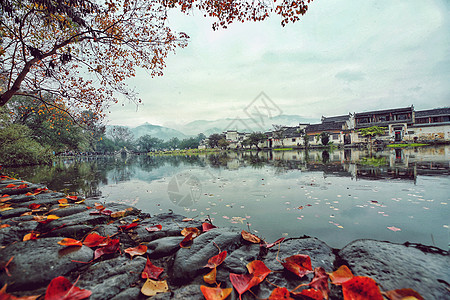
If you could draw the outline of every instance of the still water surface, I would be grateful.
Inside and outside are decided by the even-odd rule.
[[[98,196],[102,202],[119,202],[134,206],[152,214],[171,211],[200,220],[210,216],[216,226],[232,226],[248,230],[248,226],[269,243],[281,237],[314,236],[339,249],[354,239],[371,238],[402,243],[406,241],[436,246],[447,250],[449,242],[450,198],[450,146],[412,149],[387,149],[372,153],[357,150],[311,151],[249,152],[212,155],[155,157],[139,156],[62,159],[51,166],[43,166],[15,169],[9,169],[25,180],[44,183],[51,189],[77,193],[86,196]]]

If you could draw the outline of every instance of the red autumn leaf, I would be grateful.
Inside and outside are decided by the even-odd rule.
[[[124,252],[129,254],[131,257],[132,258],[137,255],[144,255],[147,251],[147,246],[142,244],[135,247],[125,249]]]
[[[255,235],[243,230],[242,229],[241,235],[245,241],[246,240],[249,241],[249,242],[257,244],[261,242],[261,239]]]
[[[253,278],[253,274],[238,274],[230,273],[230,280],[234,288],[235,288],[239,295],[239,299],[243,299],[241,297],[242,294],[251,288],[250,283]]]
[[[184,222],[194,221],[194,219],[192,218],[185,218],[181,220]]]
[[[26,184],[21,184],[21,185],[13,187],[13,189],[23,189],[29,186]]]
[[[337,270],[330,274],[329,275],[332,284],[338,285],[342,284],[347,281],[353,278],[354,276],[351,271],[346,265],[341,265]]]
[[[312,269],[311,260],[309,256],[307,255],[297,254],[299,255],[294,255],[287,258],[285,260],[282,264],[286,269],[292,272],[297,275],[301,278],[307,274],[311,273]]]
[[[100,213],[104,215],[111,216],[112,213],[114,213],[110,210],[103,209],[105,210],[101,210]]]
[[[147,260],[145,267],[141,274],[141,278],[145,279],[146,278],[155,279],[153,280],[158,280],[159,275],[163,272],[164,272],[164,269],[156,266],[152,264],[148,257]]]
[[[11,225],[7,224],[1,224],[0,227],[0,229],[4,228],[11,227]]]
[[[329,292],[328,277],[329,277],[325,270],[321,267],[319,267],[314,269],[314,276],[313,280],[309,283],[309,287],[310,286],[316,290],[318,290],[322,293],[323,297],[323,298],[328,299],[329,297]]]
[[[15,184],[9,184],[5,187],[8,188],[12,188],[16,186]]]
[[[138,223],[133,222],[133,223],[126,225],[119,226],[119,229],[123,231],[133,228],[139,225]]]
[[[378,300],[383,300],[383,297],[381,293],[379,288],[376,283],[375,280],[369,277],[360,276],[356,276],[351,279],[343,283],[342,282],[342,287],[343,295],[345,300],[361,300],[365,299]]]
[[[82,246],[82,242],[75,239],[69,238],[64,238],[64,239],[58,242],[58,244],[65,246],[77,246],[81,247]]]
[[[269,300],[280,300],[285,299],[290,300],[294,300],[294,298],[290,297],[290,293],[288,289],[284,287],[279,287],[275,289],[274,289],[268,299]]]
[[[119,239],[111,239],[106,246],[104,246],[95,250],[94,255],[94,260],[106,254],[110,254],[114,253],[120,248]]]
[[[207,264],[204,266],[210,268],[214,268],[220,265],[225,259],[227,255],[227,251],[226,250],[219,253],[219,254],[214,256],[209,259]]]
[[[414,299],[420,300],[424,300],[424,299],[419,293],[412,289],[407,288],[409,289],[400,289],[384,292],[384,295],[391,300]]]
[[[61,198],[63,199],[59,199],[58,202],[60,204],[67,204],[68,202],[69,201],[65,198]]]
[[[2,260],[0,263],[0,268],[5,270],[5,272],[7,275],[7,276],[11,277],[11,275],[8,269],[8,267],[11,262],[14,258],[14,256],[10,256],[12,257],[7,261],[9,262],[4,263]],[[0,299],[2,299],[1,296]]]
[[[203,223],[202,224],[202,231],[205,232],[206,232],[212,229],[216,228],[218,228],[210,223],[206,222],[205,222]]]
[[[39,204],[33,203],[29,205],[28,204],[28,208],[34,210],[38,209],[41,205]]]
[[[33,191],[33,195],[36,195],[46,191],[48,191],[48,189],[46,188],[38,188]]]
[[[323,300],[323,295],[321,291],[317,290],[312,288],[313,289],[305,289],[298,293],[292,293],[295,297],[304,296],[309,297],[306,299]],[[366,300],[368,300],[367,298]]]
[[[4,194],[0,197],[2,198],[6,197],[10,197],[10,195],[6,194]]]
[[[185,227],[187,228],[183,228],[182,232],[181,230],[181,235],[186,236],[192,233],[192,239],[193,239],[201,234],[201,232],[198,228],[194,227]]]
[[[269,243],[261,243],[260,245],[266,248],[270,248],[278,244],[279,244],[284,241],[285,238],[283,237],[281,238],[280,238],[273,243],[267,244]]]
[[[144,228],[149,232],[153,232],[160,231],[162,229],[162,225],[155,225],[153,226]]]
[[[232,292],[232,288],[225,288],[223,289],[219,287],[215,287],[215,288],[205,286],[201,285],[203,286],[200,286],[201,291],[204,296],[206,300],[223,300],[227,298],[231,293]]]
[[[249,272],[249,273],[253,275],[253,279],[251,280],[250,287],[256,286],[257,285],[263,281],[267,276],[267,275],[271,273],[271,270],[267,268],[267,266],[262,261],[258,260],[255,260],[247,264],[247,268]]]
[[[13,199],[9,197],[4,197],[6,198],[2,198],[1,197],[0,202],[5,202],[11,200]]]
[[[179,244],[181,248],[187,248],[192,240],[193,240],[193,233],[189,233],[180,243],[181,244]]]
[[[73,201],[77,201],[78,197],[76,196],[66,196],[66,198]]]
[[[46,292],[45,296],[45,300],[77,300],[89,298],[92,293],[91,291],[78,288],[67,279],[62,276],[60,276],[53,279],[48,286]]]
[[[39,233],[32,232],[27,234],[23,237],[23,241],[33,240],[38,239],[39,234],[40,235]]]

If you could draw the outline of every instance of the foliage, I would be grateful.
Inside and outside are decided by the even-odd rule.
[[[224,135],[215,133],[217,134],[213,134],[208,137],[208,141],[209,145],[211,148],[215,148],[219,146],[218,144],[219,140],[226,138],[224,136]]]
[[[327,146],[329,142],[330,136],[331,135],[327,132],[321,132],[320,134],[320,138],[322,145]]]
[[[363,128],[362,128],[358,130],[361,134],[362,136],[372,138],[376,136],[384,135],[387,128],[385,127],[371,126],[373,127]]]
[[[260,149],[259,144],[263,142],[267,139],[267,136],[264,134],[260,132],[254,132],[250,134],[248,138],[243,141],[244,143],[244,145],[252,146],[253,144],[258,150]]]
[[[110,104],[118,101],[117,94],[121,94],[136,103],[140,102],[135,93],[126,87],[126,79],[136,76],[136,68],[147,69],[151,76],[162,75],[167,55],[176,49],[186,47],[189,37],[185,32],[175,33],[168,25],[168,14],[170,9],[176,9],[186,14],[191,14],[195,11],[215,19],[212,29],[225,28],[232,22],[261,21],[274,14],[279,15],[283,26],[290,22],[297,22],[308,9],[307,1],[296,1],[276,0],[272,2],[226,1],[142,0],[93,2],[85,0],[61,1],[31,0],[12,1],[4,0],[0,6],[1,19],[0,24],[1,39],[0,58],[1,65],[0,80],[5,83],[0,98],[0,107],[5,105],[14,94],[21,94],[46,102],[41,93],[45,91],[54,95],[56,107],[76,116],[87,109],[102,118]]]
[[[134,138],[133,134],[129,128],[121,126],[114,126],[109,130],[109,134],[112,138],[115,144],[120,148],[133,148],[134,144],[133,142]]]
[[[409,144],[390,144],[386,146],[389,147],[396,148],[407,147],[415,147],[426,146],[430,144],[416,143],[411,143]]]
[[[222,149],[226,149],[229,145],[230,143],[225,139],[224,138],[220,139],[217,143],[218,147],[220,147]]]
[[[138,138],[137,143],[136,143],[139,148],[140,151],[143,152],[149,152],[152,150],[160,148],[162,143],[163,143],[163,140],[151,136],[147,134]]]
[[[14,124],[1,129],[0,132],[0,165],[10,166],[31,165],[51,162],[52,156],[51,148],[42,146],[31,137],[31,130],[25,126]]]

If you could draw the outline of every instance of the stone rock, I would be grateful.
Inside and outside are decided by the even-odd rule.
[[[174,236],[172,237],[167,237],[158,239],[151,242],[147,244],[148,249],[147,253],[148,253],[150,258],[158,258],[171,255],[175,253],[176,251],[180,249],[180,245],[179,247],[180,242],[184,239],[184,236]]]
[[[356,276],[368,276],[372,278],[379,284],[381,289],[385,291],[406,288],[411,288],[418,292],[426,299],[449,299],[448,283],[450,282],[450,256],[446,253],[431,253],[436,251],[425,252],[414,247],[408,247],[404,245],[372,240],[357,240],[344,247],[339,253],[340,258],[345,261],[347,265]]]
[[[110,299],[113,300],[124,300],[135,299],[139,299],[140,296],[144,296],[140,293],[140,287],[131,287],[121,292],[112,298]]]
[[[4,228],[0,230],[0,244],[1,246],[5,246],[13,243],[14,242],[22,241],[24,236],[32,231],[36,228],[37,224],[36,222],[20,222],[15,224],[11,224],[10,223],[11,227]]]
[[[216,228],[204,233],[194,239],[192,246],[189,248],[182,248],[176,253],[172,270],[172,274],[168,277],[178,285],[192,281],[202,270],[210,258],[218,254],[218,247],[223,250],[227,249],[230,252],[238,248],[241,244],[241,237],[240,233],[231,231],[231,228]]]
[[[8,291],[32,290],[47,285],[50,281],[56,277],[65,275],[84,265],[73,261],[90,261],[93,257],[93,251],[89,248],[84,246],[80,247],[67,247],[57,244],[62,238],[56,237],[54,238],[47,238],[14,243],[0,250],[0,261],[8,261],[13,255],[14,257],[9,266],[9,270],[12,276],[8,277],[3,271],[0,275],[0,280],[1,284],[8,283]]]

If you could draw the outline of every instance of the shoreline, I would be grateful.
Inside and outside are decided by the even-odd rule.
[[[448,251],[431,246],[410,243],[400,244],[371,240],[355,240],[341,249],[333,249],[319,239],[307,236],[286,239],[271,248],[266,248],[244,239],[240,232],[232,228],[217,228],[204,232],[194,239],[188,248],[181,248],[180,243],[185,238],[181,234],[182,229],[188,227],[202,230],[202,221],[186,220],[183,216],[170,213],[152,215],[127,205],[112,203],[97,204],[98,199],[83,199],[48,190],[44,186],[2,176],[0,183],[0,199],[2,207],[0,229],[0,261],[8,262],[14,255],[6,270],[0,273],[0,284],[8,283],[7,292],[17,296],[44,294],[49,282],[57,276],[66,276],[72,283],[78,279],[77,286],[92,291],[91,299],[147,299],[140,290],[145,281],[140,275],[146,264],[146,255],[154,265],[164,268],[162,277],[168,281],[169,292],[158,294],[151,299],[204,299],[199,286],[207,284],[202,279],[210,270],[204,267],[208,259],[218,254],[218,247],[229,254],[217,269],[217,280],[223,289],[232,287],[229,277],[230,273],[246,273],[246,264],[256,259],[263,261],[272,272],[267,278],[268,281],[292,290],[301,283],[308,283],[313,279],[313,273],[299,279],[283,268],[276,258],[283,259],[292,255],[305,254],[310,255],[313,267],[322,267],[327,272],[332,272],[342,265],[347,265],[356,276],[369,276],[379,284],[382,291],[412,287],[426,299],[438,299],[448,293],[450,274],[447,268],[450,262]],[[92,260],[98,249],[82,246],[67,252],[67,248],[57,243],[64,238],[82,240],[91,232],[120,239],[118,250]],[[251,290],[260,298],[267,298],[275,287],[265,281]],[[132,257],[122,251],[140,245],[146,245],[146,254]],[[342,299],[341,287],[330,285],[330,299]],[[39,234],[36,239],[23,241],[24,236],[31,233]],[[243,299],[255,299],[251,292],[245,292]],[[161,229],[156,231],[146,229],[160,224]],[[234,290],[228,299],[236,299],[237,294]],[[68,203],[61,203],[60,199],[66,199]],[[138,224],[127,228],[132,223]],[[57,216],[48,219],[49,215]]]

